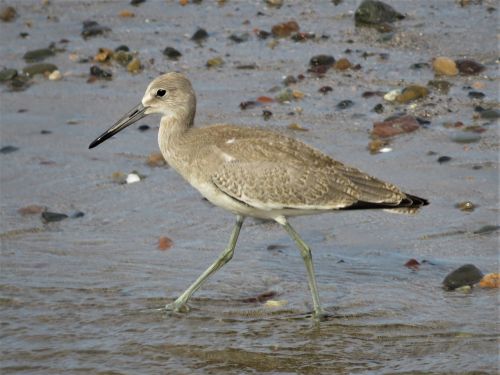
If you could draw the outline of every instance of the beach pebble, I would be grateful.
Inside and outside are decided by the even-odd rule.
[[[479,286],[485,288],[499,288],[500,286],[500,273],[489,273],[485,275],[484,276],[479,283]]]
[[[475,75],[484,71],[486,68],[485,66],[473,60],[466,59],[462,59],[460,60],[456,60],[456,65],[458,69],[459,72],[464,75]]]
[[[37,63],[39,64],[35,64],[29,65],[24,68],[23,69],[23,73],[31,77],[37,74],[41,74],[50,73],[58,69],[56,65],[48,63]]]
[[[137,182],[141,181],[141,179],[139,175],[135,173],[131,173],[127,175],[125,182],[128,184],[136,183]]]
[[[297,131],[301,131],[304,132],[309,130],[309,129],[302,127],[300,124],[296,123],[290,123],[287,128],[291,130]]]
[[[438,57],[433,60],[432,65],[435,72],[437,74],[449,76],[454,76],[458,74],[459,72],[456,63],[451,59],[447,57]]]
[[[135,17],[135,14],[132,12],[128,10],[123,10],[121,11],[120,11],[118,15],[123,18],[130,18]]]
[[[271,111],[267,110],[263,110],[262,113],[263,118],[266,122],[268,120],[272,117],[273,113]]]
[[[288,301],[286,300],[269,300],[265,302],[264,306],[267,308],[279,308],[284,306],[288,304]]]
[[[196,42],[200,42],[203,41],[209,37],[209,35],[205,29],[201,28],[200,28],[195,31],[195,32],[190,39]]]
[[[352,66],[351,62],[346,58],[341,58],[335,62],[334,65],[334,69],[342,71],[351,68]]]
[[[354,16],[355,22],[358,27],[364,25],[368,26],[373,25],[378,25],[386,23],[391,23],[395,21],[400,20],[405,18],[405,16],[398,12],[391,6],[381,1],[371,0],[364,0],[356,10]]]
[[[389,143],[387,141],[383,140],[377,138],[369,142],[368,147],[369,152],[373,155],[375,154],[388,152],[392,150],[389,146],[388,148]]]
[[[18,209],[18,213],[24,216],[28,215],[39,214],[40,214],[46,210],[46,207],[38,205],[36,205],[32,204],[34,205],[29,205]]]
[[[156,152],[152,153],[147,157],[146,164],[151,167],[159,167],[164,166],[167,164],[163,156],[160,152]]]
[[[131,0],[130,3],[130,4],[134,6],[138,6],[146,1],[147,0]]]
[[[401,95],[402,91],[401,89],[395,89],[386,93],[383,97],[386,101],[393,102],[394,102],[399,95]]]
[[[498,231],[500,228],[500,226],[498,225],[485,225],[481,227],[473,232],[475,234],[489,234]]]
[[[142,132],[146,131],[150,129],[150,126],[145,124],[141,125],[138,128],[138,130]]]
[[[112,53],[108,55],[115,61],[119,64],[124,67],[127,67],[128,65],[134,58],[133,54],[127,51],[120,50],[118,51],[112,52]],[[107,58],[104,60],[103,61],[107,61]]]
[[[246,32],[242,32],[244,33],[232,33],[229,37],[230,40],[236,43],[241,43],[245,42],[249,40],[250,36],[251,35]]]
[[[415,259],[411,258],[413,259],[408,260],[404,265],[406,267],[410,269],[417,270],[418,270],[419,266],[420,266],[420,262],[419,262]]]
[[[481,92],[477,91],[469,91],[468,96],[473,99],[483,99],[485,96],[485,94]]]
[[[170,59],[173,60],[177,60],[183,55],[178,50],[172,47],[166,47],[163,51],[163,55],[164,55]]]
[[[353,106],[354,104],[354,102],[350,100],[344,100],[340,102],[336,105],[336,107],[337,109],[342,110],[347,109]]]
[[[0,82],[3,82],[11,80],[17,76],[18,74],[17,70],[15,69],[6,68],[1,71],[0,72]]]
[[[429,94],[429,90],[425,87],[417,85],[412,85],[405,87],[400,94],[396,96],[395,100],[400,103],[406,103],[410,101],[422,98],[424,98]]]
[[[500,116],[500,111],[493,109],[486,109],[481,111],[480,112],[480,117],[483,119],[494,120],[499,118]]]
[[[52,212],[48,211],[44,211],[46,212],[42,212],[41,217],[42,219],[45,223],[62,221],[63,220],[69,217],[68,216],[68,215],[61,213]]]
[[[453,271],[447,275],[443,281],[443,285],[444,289],[451,291],[464,286],[469,286],[471,287],[475,284],[479,283],[483,277],[482,273],[475,265],[471,264],[466,264]]]
[[[418,129],[420,125],[414,116],[406,115],[402,116],[380,122],[373,123],[372,135],[377,137],[386,138],[401,134],[408,133],[412,132]]]
[[[110,80],[112,77],[112,73],[104,70],[99,67],[95,65],[90,67],[90,74],[91,76],[99,79],[103,79]]]
[[[105,34],[111,31],[112,30],[108,27],[99,25],[96,21],[90,20],[85,20],[87,21],[83,21],[83,25],[81,35],[84,39],[88,39],[88,38],[96,36]]]
[[[456,143],[473,143],[477,142],[481,140],[481,136],[479,133],[470,131],[458,131],[451,134],[450,137],[451,140]]]
[[[41,49],[33,50],[27,52],[23,55],[23,59],[27,62],[30,63],[36,62],[43,61],[45,58],[54,56],[55,54],[54,50],[50,48],[45,48]]]
[[[437,162],[440,164],[446,163],[452,160],[452,158],[448,156],[440,156],[439,158],[438,156]]]
[[[81,211],[77,211],[73,212],[70,216],[70,218],[74,219],[79,218],[81,218],[85,216],[85,213]]]
[[[161,236],[158,241],[157,248],[160,250],[164,251],[170,249],[173,245],[173,241],[169,238],[165,236]]]
[[[209,59],[206,63],[206,67],[209,68],[213,68],[222,66],[224,64],[224,60],[220,57],[216,57]]]
[[[0,154],[9,154],[14,152],[18,150],[19,150],[19,148],[14,146],[8,145],[9,146],[4,146],[0,148]]]
[[[123,184],[127,183],[126,182],[126,178],[127,178],[125,174],[121,172],[113,172],[111,176],[112,181],[116,183]]]
[[[376,113],[378,113],[379,114],[384,112],[384,106],[380,103],[376,105],[375,105],[372,110]]]
[[[452,85],[450,82],[443,80],[432,80],[428,82],[427,86],[443,94],[448,94],[449,91]]]
[[[293,20],[290,21],[277,24],[272,27],[271,32],[273,36],[281,38],[290,36],[293,32],[298,32],[300,28],[297,22]]]
[[[48,75],[48,79],[54,81],[60,80],[62,79],[62,75],[60,71],[59,70],[55,70]]]
[[[320,66],[332,67],[335,62],[335,58],[333,56],[329,55],[316,55],[311,58],[309,62],[309,65],[313,67]]]
[[[278,294],[274,291],[268,291],[255,296],[241,299],[240,301],[244,303],[260,303],[268,301],[277,295]]]
[[[4,22],[10,22],[12,21],[17,17],[17,13],[15,9],[11,6],[2,6],[2,7],[0,10],[0,20],[2,20]]]
[[[456,204],[455,207],[461,210],[462,211],[468,212],[472,212],[475,208],[475,206],[472,202],[468,201],[464,201]]]
[[[141,62],[139,58],[135,57],[128,63],[126,68],[129,73],[133,73],[134,74],[140,72],[142,68]]]

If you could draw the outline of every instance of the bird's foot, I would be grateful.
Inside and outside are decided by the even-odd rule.
[[[168,312],[175,312],[182,313],[186,313],[190,311],[190,307],[185,303],[175,301],[171,303],[170,303],[165,306],[165,310]]]
[[[325,321],[329,319],[332,315],[328,313],[321,309],[319,310],[314,310],[312,314],[312,318],[317,321]]]

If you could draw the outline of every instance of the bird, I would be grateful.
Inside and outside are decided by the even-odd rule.
[[[349,166],[298,140],[280,133],[263,128],[222,124],[195,127],[196,95],[190,80],[181,72],[169,72],[159,76],[150,82],[140,103],[92,142],[88,148],[93,148],[144,117],[153,114],[161,114],[158,136],[159,147],[163,156],[171,167],[213,204],[234,214],[236,219],[228,244],[215,261],[176,299],[164,307],[169,312],[189,312],[188,301],[208,278],[232,259],[239,234],[245,218],[249,217],[275,221],[287,232],[296,244],[304,261],[313,305],[312,318],[320,320],[326,319],[328,315],[320,302],[311,249],[289,222],[290,217],[337,211],[368,209],[379,209],[403,213],[413,213],[430,202],[426,199],[406,193],[396,186],[371,176],[354,167]]]

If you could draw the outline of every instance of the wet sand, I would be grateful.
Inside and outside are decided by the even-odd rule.
[[[64,78],[56,82],[37,75],[27,91],[11,92],[5,84],[0,90],[0,147],[14,145],[19,151],[0,155],[1,323],[1,373],[6,374],[212,374],[453,373],[498,372],[498,291],[476,288],[468,293],[443,291],[440,284],[447,273],[463,264],[473,263],[485,273],[498,271],[498,231],[480,232],[486,226],[498,226],[498,122],[475,118],[474,106],[499,109],[497,29],[498,4],[492,0],[461,7],[455,1],[389,2],[408,18],[396,24],[395,35],[388,42],[378,41],[380,34],[370,29],[355,29],[352,15],[359,2],[301,4],[292,0],[279,9],[267,7],[263,1],[229,1],[222,7],[205,0],[201,5],[180,6],[177,1],[147,1],[136,8],[119,1],[54,2],[26,1],[12,3],[20,16],[12,23],[1,23],[1,65],[22,70],[24,53],[67,38],[68,43],[56,43],[67,50],[47,60],[57,65]],[[192,312],[170,316],[156,310],[179,295],[217,256],[227,242],[234,217],[209,204],[171,169],[146,166],[146,156],[158,150],[156,132],[159,119],[150,117],[139,123],[152,126],[143,133],[132,127],[92,151],[87,145],[140,100],[149,81],[163,71],[181,70],[191,78],[198,96],[197,125],[226,122],[267,127],[295,136],[343,161],[432,201],[416,216],[391,215],[383,212],[356,212],[297,218],[292,223],[313,249],[321,300],[333,318],[317,326],[306,316],[312,304],[301,256],[285,232],[275,224],[249,220],[244,225],[233,260],[205,284],[191,302]],[[411,69],[411,65],[440,55],[478,60],[488,68],[481,75],[444,78],[453,84],[448,95],[434,93],[417,103],[393,105],[379,97],[361,98],[364,91],[386,91],[414,83],[425,85],[435,77],[431,68]],[[116,64],[100,66],[113,72],[113,80],[87,83],[91,63],[71,62],[70,54],[93,58],[100,46],[113,49],[123,43],[138,52],[145,69],[135,76]],[[403,111],[431,121],[418,131],[391,139],[391,152],[372,155],[367,150],[373,123]],[[266,122],[261,114],[265,106],[241,111],[239,104],[263,95],[273,97],[272,87],[282,87],[282,77],[304,74],[307,78],[292,87],[306,94],[302,100],[267,106],[274,115]],[[273,49],[251,32],[256,28],[270,30],[272,25],[294,18],[303,30],[330,38],[299,43],[283,38]],[[320,79],[306,73],[310,57],[324,53],[347,58],[362,69],[343,73],[330,70]],[[70,215],[81,210],[85,216],[44,225],[39,214],[21,216],[17,209],[34,204]],[[462,144],[449,139],[457,129],[442,126],[457,121],[486,128],[478,142]],[[90,19],[113,29],[109,34],[85,40],[80,36],[83,21]],[[135,170],[147,177],[140,182],[123,186],[110,178],[114,172],[128,173]],[[282,305],[274,308],[244,300],[271,291]],[[200,47],[189,39],[199,26],[211,35]],[[161,55],[167,45],[179,49],[183,55],[176,63]],[[464,88],[478,83],[486,98],[473,101]],[[175,243],[167,252],[156,249],[159,236],[168,236]],[[227,38],[232,33],[249,32],[249,40],[238,45]],[[206,60],[220,55],[226,63],[219,68],[207,69]],[[473,212],[461,212],[454,204],[469,200],[477,206]],[[416,272],[403,266],[408,259],[426,260]],[[342,111],[335,107],[341,100],[353,100],[354,106]],[[296,133],[286,127],[295,122],[310,131]],[[136,14],[132,19],[117,16],[124,8]],[[325,96],[317,90],[327,84],[334,89]],[[378,102],[385,106],[382,115],[371,111]],[[236,66],[255,63],[258,68],[243,71]],[[439,156],[452,157],[448,163],[437,163]]]

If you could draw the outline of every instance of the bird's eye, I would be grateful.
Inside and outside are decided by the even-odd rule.
[[[156,93],[156,96],[161,97],[162,97],[166,94],[166,90],[162,89],[158,89]]]

